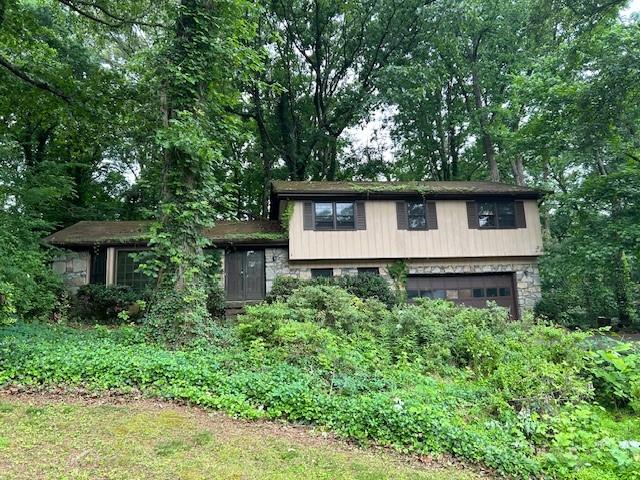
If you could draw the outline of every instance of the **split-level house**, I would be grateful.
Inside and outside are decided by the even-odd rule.
[[[233,306],[261,300],[269,291],[276,276],[283,275],[311,278],[322,276],[377,274],[391,280],[388,268],[397,262],[405,262],[407,269],[406,289],[409,300],[418,297],[443,298],[470,306],[483,307],[489,300],[509,308],[515,318],[534,307],[540,296],[540,281],[537,261],[542,252],[542,239],[538,208],[541,192],[532,188],[489,182],[335,182],[277,181],[272,183],[270,220],[220,221],[204,233],[220,252],[222,274],[228,305]],[[150,279],[140,272],[131,253],[145,248],[149,222],[139,221],[106,222],[83,221],[50,235],[45,241],[69,251],[54,262],[53,268],[62,274],[72,289],[88,283],[120,284],[143,288]]]

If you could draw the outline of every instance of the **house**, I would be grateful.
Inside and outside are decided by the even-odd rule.
[[[268,293],[277,275],[288,275],[306,278],[337,275],[378,274],[390,280],[388,267],[402,260],[407,266],[406,288],[409,299],[420,297],[445,298],[457,303],[481,307],[489,300],[509,308],[515,317],[534,307],[541,294],[537,261],[542,252],[542,239],[538,208],[541,192],[532,188],[489,182],[336,182],[276,181],[272,183],[270,220],[221,221],[204,233],[221,253],[224,286],[229,305],[258,301]],[[136,264],[130,253],[145,248],[149,222],[88,222],[84,221],[48,236],[46,242],[69,250],[68,254],[56,260],[53,266],[73,289],[87,283],[125,284],[140,287],[149,279],[136,270]]]

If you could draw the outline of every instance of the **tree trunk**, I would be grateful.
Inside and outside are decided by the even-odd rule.
[[[337,162],[337,144],[338,138],[331,136],[328,139],[327,151],[326,152],[328,168],[326,178],[326,180],[333,181],[336,179],[338,169]]]
[[[521,186],[525,185],[524,171],[523,160],[522,155],[518,154],[515,159],[511,163],[513,173],[516,185]]]
[[[631,326],[634,315],[634,305],[631,285],[632,285],[631,273],[628,259],[624,250],[620,249],[616,255],[615,262],[616,270],[615,281],[615,292],[619,321],[619,325],[624,328]]]
[[[495,148],[492,136],[489,131],[489,119],[485,112],[485,106],[483,100],[478,75],[474,64],[472,71],[472,84],[476,111],[481,133],[484,154],[490,173],[490,180],[496,182],[500,182],[500,175],[495,153]]]

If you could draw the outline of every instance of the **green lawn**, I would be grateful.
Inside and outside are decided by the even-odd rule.
[[[479,476],[460,467],[444,467],[432,464],[427,465],[382,451],[361,449],[305,429],[272,423],[239,421],[218,413],[208,413],[199,409],[147,401],[135,401],[122,404],[90,403],[79,400],[22,396],[16,397],[4,394],[0,396],[0,478],[13,479],[320,479],[473,479]]]

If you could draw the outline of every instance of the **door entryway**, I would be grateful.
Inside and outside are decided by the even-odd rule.
[[[225,282],[226,300],[229,302],[240,302],[257,301],[262,300],[265,296],[265,257],[263,249],[244,249],[240,250],[227,251],[225,255],[225,262],[224,266],[225,274]]]

